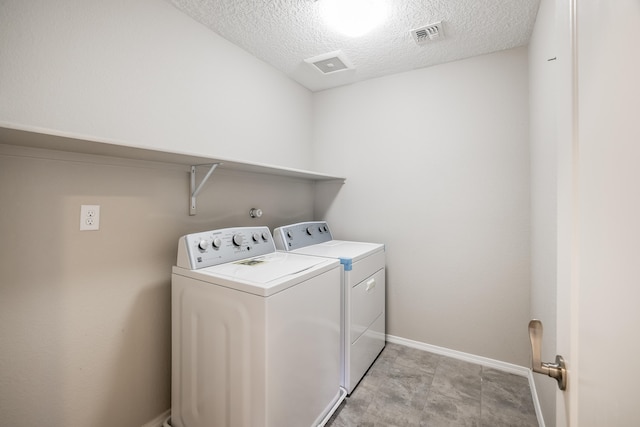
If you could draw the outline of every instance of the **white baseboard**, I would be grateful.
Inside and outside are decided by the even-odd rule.
[[[529,370],[529,376],[528,374],[529,383],[537,418],[538,419],[539,427],[546,427],[539,401],[532,370]]]
[[[488,358],[450,349],[391,335],[386,335],[387,342],[393,343],[449,357],[492,368],[527,378],[530,387],[535,410],[539,425],[539,427],[545,427],[545,425],[540,406],[532,372],[530,368]]]
[[[163,424],[167,418],[171,415],[171,411],[169,408],[168,410],[158,416],[152,420],[144,424],[142,427],[163,427]]]

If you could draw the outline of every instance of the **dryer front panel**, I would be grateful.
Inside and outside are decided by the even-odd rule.
[[[373,275],[362,281],[351,290],[351,314],[350,343],[353,344],[373,323],[384,311],[385,299],[385,270],[381,269]]]

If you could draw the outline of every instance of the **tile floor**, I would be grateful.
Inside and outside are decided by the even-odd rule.
[[[527,378],[471,363],[395,344],[389,342],[369,371],[352,394],[334,414],[327,427],[434,427],[447,426],[498,427],[507,426],[539,427]]]

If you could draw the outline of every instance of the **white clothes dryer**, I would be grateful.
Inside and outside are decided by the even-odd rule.
[[[324,425],[347,394],[340,386],[340,262],[333,260],[276,251],[272,237],[267,227],[237,227],[191,234],[179,238],[177,263],[172,272],[172,427],[295,427]]]
[[[384,347],[386,342],[385,309],[385,245],[378,243],[370,243],[334,240],[326,221],[312,221],[278,227],[274,231],[274,240],[277,249],[289,253],[309,255],[339,260],[342,266],[341,284],[342,294],[341,347],[341,385],[350,395]]]

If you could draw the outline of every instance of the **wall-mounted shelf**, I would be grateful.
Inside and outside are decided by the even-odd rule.
[[[249,162],[195,155],[187,153],[173,152],[129,146],[111,141],[66,134],[48,130],[20,128],[0,123],[0,144],[95,155],[185,165],[190,166],[190,178],[191,182],[189,198],[189,209],[190,215],[196,215],[196,199],[198,194],[212,174],[217,168],[254,173],[268,174],[316,181],[345,180],[345,178],[296,169]],[[198,166],[208,166],[208,171],[198,185],[196,181],[196,171]]]
[[[345,180],[346,178],[292,168],[221,158],[212,157],[174,151],[168,151],[130,146],[111,141],[75,135],[70,135],[48,130],[22,128],[0,123],[0,144],[12,145],[95,155],[101,155],[121,158],[179,164],[188,166],[219,163],[218,169],[275,175],[316,181]]]

